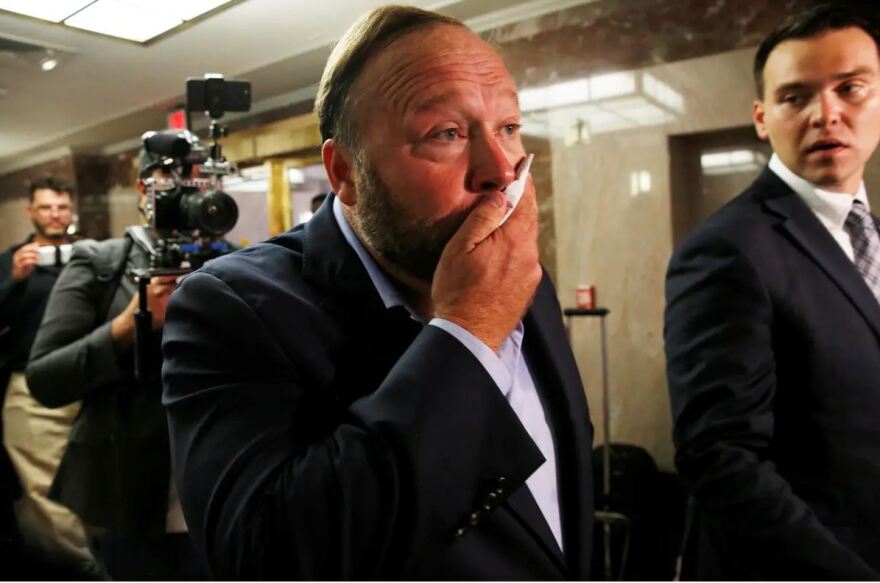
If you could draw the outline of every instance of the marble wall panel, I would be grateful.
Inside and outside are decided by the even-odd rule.
[[[548,183],[541,173],[550,171],[553,203],[542,206],[543,212],[553,211],[552,220],[542,215],[542,224],[553,224],[555,243],[553,256],[560,303],[573,306],[575,286],[586,282],[597,286],[599,304],[612,310],[607,320],[609,371],[612,397],[610,421],[612,441],[633,443],[646,447],[663,467],[672,468],[673,449],[662,337],[665,270],[673,249],[672,194],[690,196],[701,216],[734,195],[750,177],[743,175],[706,182],[682,180],[671,167],[670,142],[673,138],[730,129],[748,132],[755,92],[751,69],[755,49],[762,38],[789,14],[815,3],[811,0],[781,0],[774,2],[747,0],[601,0],[499,28],[484,35],[497,45],[521,90],[615,72],[631,73],[638,80],[637,99],[644,98],[644,73],[664,84],[680,98],[679,108],[664,108],[660,119],[612,131],[595,131],[594,117],[587,117],[587,131],[572,132],[573,123],[553,128],[552,117],[572,114],[563,109],[525,116],[524,133],[549,139],[552,151],[550,166],[532,170],[537,182]],[[597,431],[596,444],[603,442],[598,322],[579,318],[573,324],[572,342],[581,370]],[[871,189],[871,171],[865,179]]]

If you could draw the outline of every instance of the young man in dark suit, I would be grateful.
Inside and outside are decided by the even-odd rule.
[[[592,531],[591,430],[583,389],[564,332],[555,291],[538,263],[536,198],[531,182],[511,218],[499,226],[507,208],[503,193],[524,159],[515,86],[495,50],[456,20],[413,8],[390,6],[371,11],[347,32],[329,58],[315,105],[323,131],[323,163],[335,193],[307,224],[268,242],[219,259],[186,278],[169,303],[164,339],[164,401],[169,415],[175,472],[190,532],[216,577],[336,579],[580,579],[588,577]]]
[[[665,336],[678,468],[691,493],[690,534],[685,547],[683,577],[702,579],[880,579],[880,238],[862,180],[865,166],[880,141],[880,35],[872,22],[838,5],[820,6],[792,18],[763,42],[754,61],[758,94],[753,117],[759,136],[770,141],[774,151],[770,164],[752,186],[698,228],[675,253],[668,270]]]

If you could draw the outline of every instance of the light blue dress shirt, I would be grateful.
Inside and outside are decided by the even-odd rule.
[[[462,343],[480,362],[494,381],[545,458],[545,462],[527,479],[526,483],[561,549],[563,548],[558,494],[555,447],[544,410],[522,351],[524,328],[522,321],[517,327],[503,342],[497,354],[470,332],[450,321],[439,318],[434,318],[426,323],[444,330]],[[425,323],[406,302],[392,282],[386,276],[355,234],[342,211],[342,203],[334,197],[332,210],[343,235],[361,261],[386,308],[401,306],[406,309],[413,319]]]

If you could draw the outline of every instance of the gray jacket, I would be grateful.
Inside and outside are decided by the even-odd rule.
[[[56,407],[82,400],[82,408],[69,437],[69,442],[49,495],[77,513],[89,524],[136,534],[163,531],[168,498],[170,463],[166,418],[161,406],[161,388],[158,384],[144,385],[134,379],[134,352],[120,350],[111,338],[110,321],[125,309],[136,290],[135,284],[125,273],[129,267],[145,267],[146,255],[136,246],[130,246],[125,238],[99,242],[88,240],[75,243],[72,259],[59,277],[49,299],[43,321],[34,343],[27,368],[28,385],[34,397],[47,407]],[[157,351],[161,336],[156,333],[152,349]]]

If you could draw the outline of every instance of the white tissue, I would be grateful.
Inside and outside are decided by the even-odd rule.
[[[501,227],[515,209],[523,194],[527,183],[530,166],[534,158],[534,154],[529,154],[524,162],[521,166],[515,180],[508,185],[504,192],[507,198],[509,208],[499,224]]]

